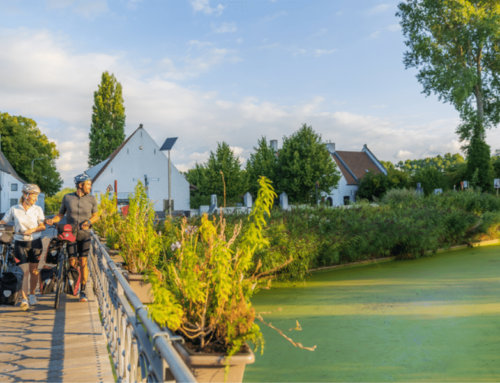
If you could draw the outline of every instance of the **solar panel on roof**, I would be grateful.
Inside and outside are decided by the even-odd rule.
[[[167,138],[166,140],[160,149],[160,151],[164,151],[171,150],[173,146],[178,138],[179,137],[176,137],[172,138]]]

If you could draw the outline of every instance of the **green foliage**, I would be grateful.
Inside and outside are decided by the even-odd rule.
[[[500,121],[500,84],[499,80],[500,66],[500,3],[496,0],[473,1],[469,0],[408,0],[399,4],[397,16],[401,16],[401,25],[408,49],[404,57],[405,68],[415,67],[420,69],[416,79],[423,85],[425,95],[437,94],[441,100],[452,104],[460,113],[463,123],[457,130],[462,140],[471,138],[475,129],[479,126],[479,138],[484,141],[484,128],[495,127]]]
[[[153,204],[148,198],[144,186],[139,180],[132,195],[129,196],[129,206],[128,215],[118,220],[113,214],[109,219],[116,236],[113,236],[115,243],[119,245],[121,251],[120,253],[125,262],[124,268],[131,273],[138,274],[146,272],[156,266],[162,249],[162,241],[155,229],[154,223],[155,213]],[[101,198],[101,209],[112,213],[112,201]]]
[[[111,198],[106,194],[100,193],[98,197],[99,201],[98,211],[99,215],[99,220],[93,225],[94,229],[101,237],[105,237],[107,246],[111,249],[119,249],[119,236],[115,229],[120,225],[121,218],[118,212],[117,205],[117,197],[115,193],[113,193]]]
[[[206,184],[206,167],[202,164],[196,163],[194,168],[188,170],[185,174],[187,181],[192,185],[197,188],[194,190],[190,190],[190,206],[192,209],[196,209],[203,205],[210,205],[210,196],[206,192],[205,186]]]
[[[423,159],[418,159],[412,160],[408,159],[404,161],[399,161],[395,166],[400,170],[408,172],[412,174],[426,168],[432,167],[437,169],[441,171],[447,172],[453,169],[458,165],[465,163],[465,159],[458,153],[453,155],[450,153],[446,153],[444,156],[438,155],[435,157],[430,157]]]
[[[40,132],[35,121],[26,117],[18,116],[11,116],[6,113],[0,113],[0,122],[1,150],[7,159],[20,177],[28,182],[37,184],[43,192],[50,196],[52,196],[59,191],[63,183],[57,170],[55,161],[59,156],[59,152],[56,148],[55,143],[49,141],[47,137]],[[32,173],[31,168],[32,159],[42,158],[42,160],[35,160]]]
[[[52,214],[56,214],[59,212],[64,195],[75,192],[77,190],[74,188],[65,188],[60,191],[55,194],[56,195],[50,196],[45,198],[45,213],[48,215]]]
[[[255,152],[250,155],[250,159],[247,161],[246,168],[248,183],[250,187],[249,191],[252,195],[256,195],[258,190],[258,179],[263,175],[276,185],[277,165],[277,154],[267,141],[265,136],[258,141],[258,146],[253,148]]]
[[[362,199],[373,200],[373,197],[380,199],[389,189],[401,189],[409,187],[411,182],[410,177],[408,173],[393,169],[389,169],[387,176],[381,173],[377,174],[369,171],[360,181],[357,193],[357,198]]]
[[[479,138],[478,134],[475,134],[472,139],[469,146],[467,162],[467,170],[465,176],[468,181],[471,181],[471,185],[475,187],[479,187],[484,191],[493,191],[493,185],[494,171],[490,156],[490,147],[484,141]],[[475,181],[473,178],[475,174],[477,174]]]
[[[289,137],[284,137],[283,146],[279,153],[276,180],[276,187],[279,193],[286,192],[292,202],[301,203],[310,203],[315,201],[316,183],[319,183],[319,187],[318,192],[330,193],[331,189],[337,185],[341,176],[334,161],[325,144],[321,142],[321,136],[313,131],[311,126],[304,124],[301,128]]]
[[[172,245],[174,253],[172,258],[163,262],[160,267],[149,274],[155,299],[149,310],[150,316],[161,325],[182,333],[193,346],[203,351],[214,351],[227,352],[230,357],[240,350],[248,340],[257,346],[263,346],[263,339],[258,325],[254,323],[256,315],[250,301],[260,278],[266,276],[258,273],[260,266],[254,267],[254,253],[268,246],[269,242],[264,236],[265,216],[270,214],[273,201],[276,196],[268,180],[261,178],[259,182],[261,188],[238,244],[232,247],[241,230],[242,222],[237,223],[230,238],[226,232],[226,221],[222,216],[211,221],[206,214],[202,216],[199,226],[188,225],[186,218],[177,230],[178,242]]]
[[[219,205],[223,206],[224,198],[231,199],[237,198],[246,191],[246,174],[241,168],[239,159],[233,152],[226,142],[219,143],[216,152],[210,152],[210,156],[205,166],[203,188],[202,193],[206,195],[217,194]],[[223,173],[226,187],[224,192],[224,184],[221,172]]]
[[[91,167],[96,165],[106,159],[116,149],[122,144],[125,138],[124,128],[125,124],[125,108],[123,104],[122,87],[113,75],[106,71],[102,74],[100,86],[98,84],[98,89],[94,94],[94,101],[91,128],[89,136],[89,156],[88,165]]]
[[[380,163],[384,166],[386,170],[390,170],[389,169],[393,170],[395,169],[395,165],[391,162],[387,161],[380,161]]]
[[[382,203],[389,205],[393,207],[407,206],[416,203],[418,199],[423,197],[414,189],[391,189],[384,195],[382,199]]]
[[[434,189],[443,189],[443,191],[448,190],[448,182],[446,178],[442,172],[437,169],[432,167],[428,167],[421,170],[416,173],[413,178],[413,186],[417,186],[415,185],[419,182],[424,190],[424,194],[427,196],[434,193]]]

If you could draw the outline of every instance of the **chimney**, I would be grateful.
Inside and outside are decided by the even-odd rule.
[[[278,151],[278,140],[270,140],[270,146],[274,151]]]
[[[327,141],[326,144],[328,150],[332,155],[335,151],[335,143],[330,142],[332,141]]]

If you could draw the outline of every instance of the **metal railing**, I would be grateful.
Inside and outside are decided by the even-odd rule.
[[[114,263],[96,235],[92,232],[92,250],[89,265],[94,286],[102,317],[102,322],[119,382],[163,382],[167,381],[186,382],[196,382],[195,378],[171,343],[177,338],[169,330],[163,330],[147,317],[147,309],[133,291],[119,268]]]

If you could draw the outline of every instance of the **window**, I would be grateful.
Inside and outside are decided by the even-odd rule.
[[[129,154],[129,149],[127,149],[127,154]]]
[[[113,168],[111,168],[111,173],[113,173]]]
[[[156,154],[156,149],[154,149],[154,154]]]
[[[350,197],[348,196],[344,196],[344,205],[349,205],[350,203]]]
[[[327,206],[333,206],[333,201],[331,197],[328,197],[326,201]]]
[[[12,183],[11,186],[11,191],[18,191],[18,184],[16,183]]]
[[[10,207],[14,206],[18,204],[18,200],[15,198],[11,198],[10,201]]]

